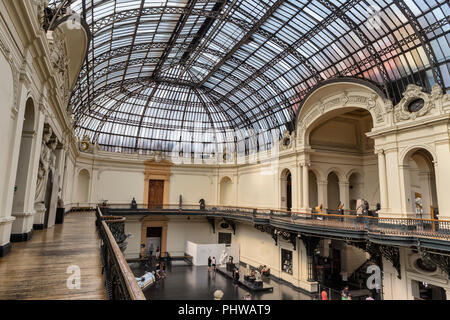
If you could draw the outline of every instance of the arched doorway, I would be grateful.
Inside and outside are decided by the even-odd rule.
[[[287,169],[286,169],[282,172],[280,181],[281,195],[281,204],[280,206],[282,210],[284,210],[291,211],[292,207],[292,177],[291,172]]]
[[[362,108],[352,107],[343,107],[329,112],[316,119],[308,129],[306,134],[308,138],[310,147],[315,151],[310,156],[311,162],[316,168],[332,174],[326,177],[326,185],[319,183],[319,200],[324,199],[324,206],[331,211],[336,211],[341,201],[345,210],[355,209],[355,200],[360,199],[367,200],[371,208],[375,208],[376,204],[380,202],[378,169],[378,158],[375,152],[374,140],[368,137],[367,133],[371,132],[374,121],[370,112]],[[355,175],[344,175],[345,172],[355,173]]]
[[[417,218],[432,219],[438,219],[438,202],[436,188],[436,181],[433,157],[430,152],[424,149],[416,149],[409,152],[404,159],[404,167],[405,195],[407,200],[406,205],[407,207],[405,211],[410,213]]]
[[[327,200],[328,210],[333,211],[333,213],[335,213],[334,211],[337,211],[338,206],[340,202],[340,196],[339,179],[336,173],[332,172],[330,172],[327,178]]]
[[[18,163],[15,182],[14,191],[12,213],[16,218],[13,224],[12,231],[13,236],[11,238],[12,241],[18,241],[27,240],[28,234],[32,230],[33,224],[33,218],[28,216],[34,205],[34,195],[31,191],[37,187],[32,185],[32,154],[35,130],[35,107],[32,98],[29,98],[26,103],[25,108],[21,139]],[[17,237],[21,234],[24,236]]]
[[[79,206],[87,205],[89,202],[89,195],[90,175],[88,171],[89,170],[83,169],[79,172],[78,178],[76,198],[78,203],[79,203]]]
[[[220,205],[227,206],[228,206],[232,205],[233,201],[232,190],[232,182],[230,178],[228,177],[224,177],[220,182]]]

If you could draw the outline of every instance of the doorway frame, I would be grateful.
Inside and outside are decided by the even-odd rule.
[[[152,227],[162,228],[161,237],[161,245],[160,252],[167,252],[167,240],[168,222],[168,218],[164,216],[148,216],[143,219],[141,225],[141,240],[140,253],[141,257],[144,257],[147,250],[146,246],[147,232],[147,228]],[[144,243],[145,247],[142,246]]]
[[[149,186],[150,180],[160,180],[164,181],[163,198],[163,206],[169,204],[169,195],[170,185],[171,167],[174,165],[171,162],[164,160],[160,162],[156,162],[152,160],[143,162],[145,166],[144,177],[144,193],[143,197],[145,206],[148,207],[149,201]]]

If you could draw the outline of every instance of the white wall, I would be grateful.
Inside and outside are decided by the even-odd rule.
[[[198,205],[200,199],[204,199],[207,205],[210,204],[216,204],[215,193],[216,187],[213,183],[213,180],[211,176],[210,169],[206,168],[202,169],[196,169],[190,170],[182,168],[172,168],[170,181],[169,202],[172,204],[179,204],[179,196],[182,194],[183,204]]]
[[[206,219],[207,218],[199,218],[191,217],[189,220],[185,217],[181,218],[169,217],[167,236],[167,249],[169,253],[180,252],[184,252],[186,247],[186,242],[189,241],[199,244],[216,244],[218,241],[218,234],[213,232],[212,227]]]
[[[120,171],[116,170],[106,170],[100,173],[96,184],[97,196],[92,195],[96,202],[99,202],[103,200],[108,200],[109,203],[131,203],[132,198],[135,197],[137,203],[143,203],[144,190],[143,192],[144,184],[144,175],[143,173],[127,171]]]

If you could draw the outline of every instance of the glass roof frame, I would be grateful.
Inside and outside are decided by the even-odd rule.
[[[443,0],[368,0],[356,1],[334,0],[216,0],[74,0],[70,7],[83,15],[93,35],[88,54],[71,99],[71,103],[75,116],[76,133],[80,136],[87,134],[107,150],[113,151],[147,153],[153,150],[169,152],[177,145],[187,145],[195,155],[203,157],[215,151],[214,143],[236,150],[238,144],[244,141],[247,147],[240,151],[249,154],[248,146],[253,143],[257,151],[271,148],[274,139],[281,136],[284,130],[292,131],[298,106],[309,91],[321,81],[342,76],[364,78],[378,84],[395,103],[401,99],[403,91],[409,83],[419,84],[427,90],[437,82],[447,93],[450,87],[449,64],[449,5]],[[248,142],[254,132],[260,130],[275,131],[274,135],[266,134],[259,143]],[[62,0],[50,0],[50,6],[58,6]],[[199,138],[198,132],[208,133]]]

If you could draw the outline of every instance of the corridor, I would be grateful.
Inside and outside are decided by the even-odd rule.
[[[91,212],[69,213],[65,218],[64,224],[55,226],[49,229],[34,231],[33,239],[27,242],[13,243],[11,253],[7,256],[0,259],[0,299],[40,300],[73,299],[80,299],[101,300],[106,299],[106,294],[103,277],[101,270],[100,241],[95,226],[95,214]],[[76,271],[77,265],[80,269],[80,289],[69,289],[66,282],[73,273],[67,273],[69,267]]]

